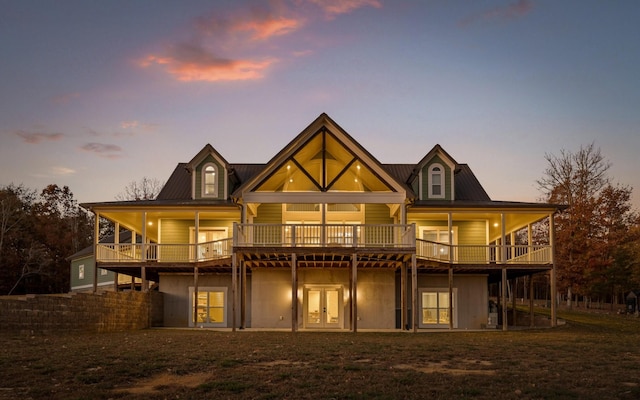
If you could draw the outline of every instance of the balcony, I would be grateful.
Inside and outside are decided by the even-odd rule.
[[[445,263],[460,264],[482,264],[543,265],[552,263],[552,251],[551,245],[452,245],[417,239],[416,246],[416,255],[418,258]]]
[[[356,224],[234,224],[234,237],[203,243],[194,244],[138,243],[101,243],[97,245],[96,258],[98,262],[127,264],[138,263],[194,263],[212,261],[231,257],[235,247],[250,250],[301,248],[307,249],[322,248],[324,252],[340,249],[384,249],[388,251],[415,252],[418,259],[463,265],[499,264],[522,265],[540,265],[551,264],[552,258],[551,245],[453,245],[416,239],[415,226],[411,224],[386,224],[378,225]]]

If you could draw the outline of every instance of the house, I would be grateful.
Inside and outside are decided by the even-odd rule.
[[[489,321],[489,286],[500,284],[499,303],[506,305],[506,282],[517,277],[549,273],[551,293],[555,293],[553,220],[558,205],[491,200],[467,164],[459,163],[437,144],[417,164],[382,164],[326,114],[322,114],[265,164],[237,164],[228,162],[213,146],[208,144],[187,163],[179,163],[155,200],[94,203],[82,204],[97,217],[112,220],[116,232],[127,230],[141,236],[141,244],[116,239],[111,243],[96,243],[96,268],[140,278],[146,291],[149,279],[156,282],[164,300],[164,326],[197,327],[312,329],[409,329],[415,331],[428,328],[482,329]],[[549,228],[543,240],[532,234],[535,223],[547,224]],[[552,301],[552,326],[555,322],[555,301]],[[502,307],[502,320],[507,322],[506,307]]]
[[[71,272],[70,277],[70,292],[82,292],[95,290],[94,285],[102,290],[114,290],[127,288],[131,290],[140,290],[141,286],[141,280],[132,276],[121,275],[116,272],[101,268],[96,268],[94,252],[94,246],[91,245],[75,253],[67,258],[70,263]],[[124,231],[118,238],[118,242],[130,242],[132,237],[131,231]],[[116,239],[116,235],[111,235],[101,240],[101,243],[114,243]],[[137,235],[138,242],[142,239]],[[118,282],[118,286],[116,288],[116,282]]]

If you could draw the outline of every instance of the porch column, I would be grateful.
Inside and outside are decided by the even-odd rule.
[[[551,312],[551,326],[553,327],[557,326],[557,298],[556,275],[555,250],[555,233],[554,214],[550,212],[549,217],[549,241],[551,248],[551,257],[552,269],[550,270]]]
[[[93,289],[93,293],[97,293],[98,275],[98,254],[99,232],[100,232],[99,223],[100,217],[98,212],[95,213],[94,234],[94,264]]]
[[[502,268],[501,292],[502,304],[502,322],[503,320],[502,327],[503,331],[507,331],[508,320],[507,305],[507,299],[506,301],[507,293],[507,268]]]
[[[453,272],[454,250],[453,243],[452,214],[450,211],[448,214],[448,225],[449,247],[448,280],[449,286],[448,290],[449,302],[448,310],[449,318],[449,329],[452,330],[453,328]]]
[[[147,213],[143,211],[142,216],[142,234],[141,255],[141,259],[142,263],[141,270],[142,285],[141,289],[144,293],[148,291],[148,283],[146,277],[146,261],[147,257],[146,253],[147,245],[146,241],[147,241],[146,233],[147,229],[147,224],[146,219]]]
[[[195,328],[197,326],[198,318],[197,312],[198,310],[198,293],[199,289],[198,282],[199,273],[197,265],[195,266],[194,267],[194,289],[193,310],[193,323]]]
[[[530,321],[530,327],[534,327],[535,323],[534,306],[534,290],[533,279],[533,275],[529,275],[529,299]]]
[[[199,248],[199,211],[195,211],[194,220],[194,243],[195,250],[193,256],[193,257],[196,262],[200,259]]]
[[[247,279],[246,270],[246,263],[242,260],[240,261],[241,271],[241,296],[240,300],[241,316],[241,322],[240,329],[246,329],[246,296],[247,290],[246,277]]]
[[[407,273],[406,262],[403,262],[401,266],[401,298],[401,330],[408,329],[407,322],[408,324],[407,317],[407,303],[406,292],[407,294],[406,288],[407,282],[406,275]]]
[[[504,213],[501,213],[501,236],[500,241],[501,253],[500,262],[505,263],[507,259],[506,246],[506,238],[505,221],[505,217]]]
[[[292,293],[291,297],[292,321],[292,332],[296,332],[298,329],[298,298],[297,281],[298,283],[297,274],[297,258],[295,253],[291,253],[291,276],[292,282],[291,287]]]
[[[518,279],[514,277],[513,282],[513,283],[511,287],[512,303],[513,324],[514,328],[517,324],[517,318],[516,301],[517,287],[517,283]]]
[[[131,233],[131,244],[132,244],[131,248],[134,249],[136,248],[136,242],[137,234],[136,232],[132,230]],[[131,288],[130,286],[131,291],[135,291],[135,279],[136,279],[132,274],[131,279]]]
[[[412,324],[412,329],[414,333],[417,332],[418,322],[417,317],[418,313],[417,306],[418,298],[417,275],[417,269],[416,254],[412,254],[412,314],[411,322]]]
[[[120,225],[117,221],[115,224],[114,235],[114,240],[118,253],[120,250],[119,244],[120,242]],[[118,293],[118,285],[119,277],[117,272],[114,272],[114,291]]]
[[[528,252],[527,250],[528,257],[527,259],[530,264],[532,260],[531,257],[533,250],[533,234],[532,225],[528,223],[527,229],[527,233],[528,239],[527,240],[528,248]]]
[[[231,282],[232,288],[231,287],[232,296],[231,294],[232,300],[232,332],[236,331],[236,305],[237,279],[237,254],[233,252],[232,257],[232,284]]]
[[[352,272],[351,287],[351,298],[352,320],[352,330],[355,334],[357,331],[357,319],[358,321],[357,307],[357,254],[354,253],[352,256],[352,268],[351,274]]]

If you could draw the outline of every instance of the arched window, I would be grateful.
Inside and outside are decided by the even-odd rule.
[[[429,169],[429,198],[445,198],[444,183],[444,168],[439,164],[433,164]]]
[[[204,166],[202,174],[202,193],[203,197],[213,197],[217,196],[217,185],[218,187],[217,178],[217,168],[215,164],[208,164]]]

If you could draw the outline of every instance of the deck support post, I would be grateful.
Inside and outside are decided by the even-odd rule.
[[[502,316],[502,330],[507,332],[508,326],[507,328],[508,323],[507,296],[507,283],[508,285],[507,276],[507,268],[502,268],[501,290]]]
[[[414,252],[411,259],[412,264],[411,268],[412,276],[412,313],[411,311],[412,316],[411,318],[412,330],[415,334],[417,332],[418,324],[418,312],[417,308],[418,298],[417,275],[417,266],[416,255]]]
[[[146,275],[147,249],[147,220],[146,222],[147,215],[146,211],[142,213],[142,229],[141,252],[141,258],[142,262],[141,271],[141,292],[148,292],[148,284]]]
[[[298,292],[297,288],[298,284],[297,271],[297,262],[296,253],[291,253],[291,276],[292,282],[291,287],[292,289],[291,302],[292,317],[291,315],[292,323],[292,332],[296,332],[298,329]]]
[[[232,256],[232,296],[231,294],[232,300],[232,332],[236,332],[236,324],[237,314],[236,310],[237,296],[236,297],[237,291],[237,255],[235,252]]]
[[[530,322],[530,327],[534,328],[535,324],[534,305],[534,290],[533,279],[533,275],[529,275],[529,300]]]
[[[247,285],[246,281],[247,277],[246,270],[246,263],[242,260],[240,261],[241,273],[241,277],[240,300],[240,308],[241,314],[240,329],[246,329],[246,301]]]
[[[401,327],[400,325],[401,330],[408,329],[407,312],[407,293],[406,288],[407,282],[407,278],[406,274],[407,274],[406,262],[403,262],[401,266],[400,276],[401,296]]]
[[[194,290],[193,305],[192,303],[193,309],[193,321],[194,327],[197,327],[198,317],[198,300],[199,284],[198,280],[199,276],[198,266],[194,266]]]
[[[449,328],[451,331],[454,327],[453,304],[453,267],[451,261],[448,266],[448,289],[449,303],[448,307],[449,321]]]
[[[357,307],[357,254],[354,253],[352,256],[351,277],[351,292],[352,326],[352,330],[355,334],[357,331],[357,319],[358,321]]]
[[[511,288],[512,304],[513,324],[514,327],[517,326],[517,312],[516,308],[517,284],[518,279],[514,278],[512,282],[513,282]]]

